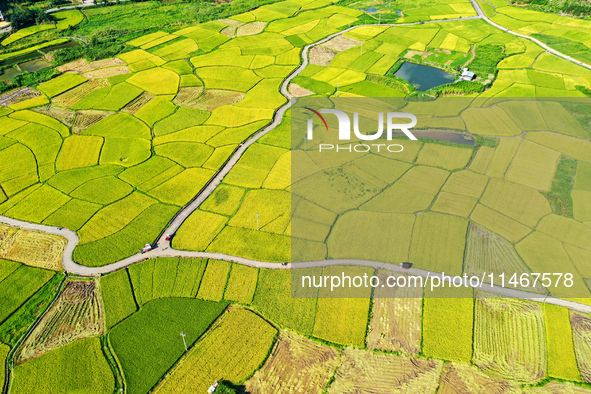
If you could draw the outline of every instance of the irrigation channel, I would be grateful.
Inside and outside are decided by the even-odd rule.
[[[114,263],[99,267],[90,267],[81,265],[73,261],[72,256],[79,239],[75,232],[64,228],[31,223],[14,219],[0,215],[0,223],[32,230],[40,231],[65,237],[68,241],[62,257],[63,266],[67,273],[85,276],[93,276],[113,272],[148,258],[163,257],[174,257],[220,259],[257,268],[278,269],[291,269],[348,265],[362,266],[427,277],[443,277],[442,273],[423,270],[416,268],[405,269],[395,264],[362,260],[326,260],[288,263],[284,265],[274,262],[263,262],[219,253],[184,251],[172,249],[170,242],[166,240],[167,234],[174,235],[183,223],[211,194],[235,165],[247,149],[263,136],[276,128],[281,122],[286,111],[292,106],[294,98],[288,92],[289,83],[309,65],[309,52],[312,47],[319,45],[359,27],[354,26],[329,36],[302,48],[302,63],[291,75],[286,78],[281,87],[281,92],[289,101],[277,110],[271,123],[238,146],[231,156],[188,205],[178,212],[154,243],[154,249],[142,254],[136,254]],[[561,306],[584,313],[591,313],[591,306],[562,299],[499,286],[485,290],[502,296],[548,303]],[[397,24],[381,24],[390,27],[416,25],[478,19],[483,19],[493,26],[513,35],[528,39],[545,48],[548,52],[591,70],[591,66],[572,58],[553,49],[533,38],[513,32],[489,20],[475,0],[471,1],[478,15],[461,18]],[[454,278],[447,277],[448,282]]]

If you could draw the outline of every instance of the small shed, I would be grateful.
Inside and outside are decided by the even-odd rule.
[[[469,69],[468,68],[464,68],[460,77],[461,80],[468,81],[472,81],[476,78],[476,74],[473,72],[469,71]]]

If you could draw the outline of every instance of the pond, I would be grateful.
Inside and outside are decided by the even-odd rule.
[[[17,68],[13,67],[12,68],[8,68],[1,71],[0,72],[0,80],[7,80],[11,79],[16,76],[20,74],[19,70]]]
[[[475,138],[471,135],[467,133],[458,131],[443,129],[438,129],[416,130],[412,129],[412,134],[419,138],[425,138],[433,140],[470,146],[475,146]],[[404,135],[402,131],[394,132],[392,135],[396,137]]]
[[[47,68],[52,66],[52,63],[49,62],[42,58],[38,59],[37,59],[26,62],[19,65],[22,69],[28,72],[34,72],[42,69]]]
[[[61,44],[54,45],[39,49],[39,51],[45,54],[49,52],[55,51],[61,49],[80,46],[80,44],[76,41],[72,40]]]
[[[404,62],[395,74],[396,76],[406,80],[416,87],[418,91],[426,91],[434,87],[454,82],[455,76],[440,69],[433,67],[406,62]]]
[[[64,43],[50,46],[31,52],[21,55],[9,58],[3,61],[0,61],[0,66],[14,65],[15,64],[25,62],[29,60],[36,59],[42,57],[42,54],[45,54],[49,52],[65,48],[73,47],[81,45],[75,41],[69,41]]]

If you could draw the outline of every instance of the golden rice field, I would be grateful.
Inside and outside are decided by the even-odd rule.
[[[228,311],[219,319],[208,333],[203,337],[196,344],[164,378],[153,392],[157,393],[203,392],[207,390],[215,380],[227,380],[235,384],[240,384],[262,365],[277,336],[277,330],[263,319],[249,310],[237,308]]]

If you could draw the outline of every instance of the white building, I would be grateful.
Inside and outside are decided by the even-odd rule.
[[[460,77],[461,80],[468,81],[472,81],[476,78],[476,74],[473,72],[469,71],[469,69],[468,68],[464,68],[462,73]]]

